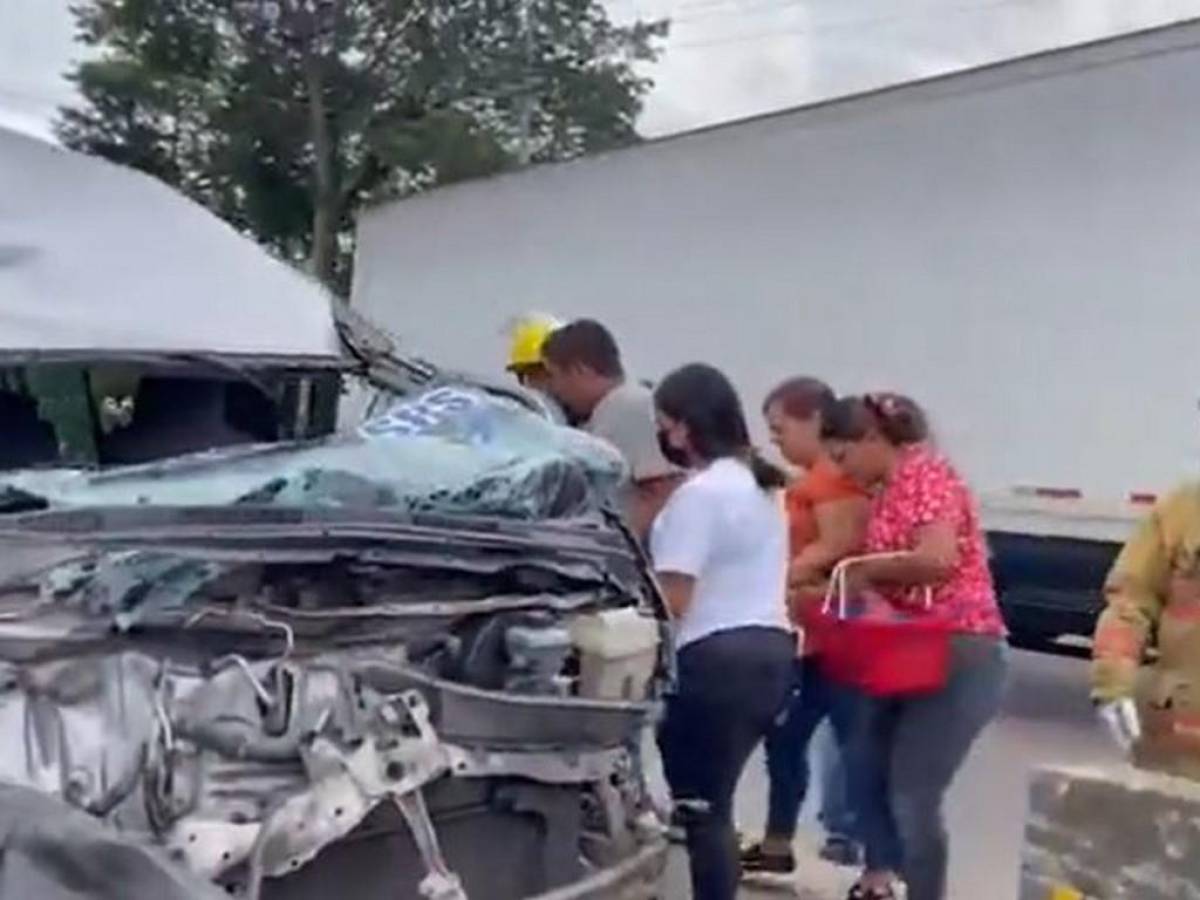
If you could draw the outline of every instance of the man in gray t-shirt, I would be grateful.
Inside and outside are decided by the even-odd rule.
[[[600,323],[590,320],[578,320],[554,330],[542,347],[543,360],[549,375],[549,391],[594,435],[610,442],[623,456],[630,470],[632,485],[623,505],[629,522],[639,536],[645,535],[658,512],[680,480],[681,472],[665,459],[659,447],[652,392],[643,385],[626,380],[618,347],[610,332]]]

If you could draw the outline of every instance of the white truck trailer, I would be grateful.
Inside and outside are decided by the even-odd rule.
[[[708,360],[732,374],[752,411],[775,382],[790,374],[816,373],[844,392],[878,388],[906,391],[928,406],[940,440],[983,496],[996,570],[1015,631],[1044,636],[1088,631],[1100,599],[1098,585],[1118,543],[1155,495],[1195,471],[1200,454],[1200,246],[1200,24],[1197,20],[646,143],[621,151],[447,188],[373,209],[361,219],[353,302],[433,358],[467,369],[500,371],[505,347],[501,327],[513,314],[532,309],[602,319],[616,332],[634,375],[653,379],[687,360]]]

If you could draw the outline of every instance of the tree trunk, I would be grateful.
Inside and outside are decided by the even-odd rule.
[[[312,274],[332,290],[336,290],[337,233],[340,219],[340,200],[334,176],[334,160],[335,148],[324,97],[324,86],[319,67],[319,59],[310,57],[305,65],[309,104],[311,138],[314,156],[314,208],[310,265]]]

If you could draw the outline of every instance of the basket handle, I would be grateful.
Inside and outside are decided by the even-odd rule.
[[[846,619],[846,574],[850,567],[866,562],[902,558],[910,555],[909,550],[858,555],[844,558],[835,565],[831,573],[822,610],[823,615],[827,615],[832,611],[834,594],[838,595],[838,619]],[[932,610],[932,586],[924,585],[925,611]]]

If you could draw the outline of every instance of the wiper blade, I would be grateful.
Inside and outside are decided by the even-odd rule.
[[[439,375],[439,369],[431,363],[400,353],[392,337],[342,301],[334,301],[335,323],[344,348],[369,373],[386,376],[388,368],[402,374],[402,379],[409,383],[408,387],[420,387],[433,381]],[[398,383],[386,385],[394,390],[406,386]]]
[[[14,514],[46,510],[50,505],[44,497],[7,485],[0,485],[0,514]]]

